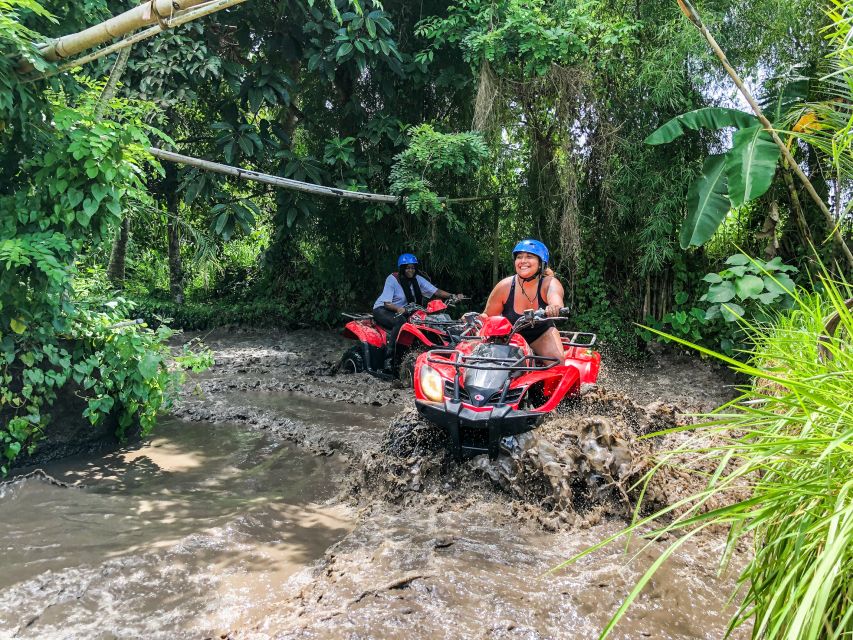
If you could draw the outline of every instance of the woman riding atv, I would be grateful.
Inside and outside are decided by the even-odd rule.
[[[503,316],[513,323],[527,310],[544,309],[548,317],[558,317],[564,304],[564,288],[548,266],[549,258],[549,251],[543,243],[534,239],[524,239],[517,244],[512,252],[516,274],[500,281],[494,288],[489,296],[483,316]],[[554,357],[562,359],[564,355],[564,349],[558,329],[553,321],[547,321],[519,332],[537,355]]]
[[[376,322],[387,330],[386,357],[386,369],[396,370],[399,363],[394,362],[395,347],[398,334],[406,320],[413,305],[424,306],[425,302],[434,296],[441,299],[464,298],[463,294],[451,294],[436,287],[428,280],[418,273],[418,259],[412,253],[403,253],[397,260],[398,271],[389,275],[386,279],[383,290],[373,305],[373,317]]]

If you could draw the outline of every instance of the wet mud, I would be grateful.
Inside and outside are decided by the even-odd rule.
[[[627,554],[623,545],[612,545],[561,569],[554,569],[569,557],[623,528],[637,499],[636,481],[648,470],[656,454],[684,436],[645,438],[650,433],[690,423],[694,413],[709,410],[733,397],[732,382],[704,363],[660,354],[642,367],[615,368],[604,361],[599,385],[557,411],[536,430],[504,441],[497,461],[481,456],[458,464],[449,453],[441,430],[417,416],[410,392],[364,374],[330,375],[330,370],[351,343],[331,333],[307,331],[285,332],[222,331],[203,336],[214,351],[216,366],[189,382],[174,414],[182,419],[213,424],[232,423],[277,441],[287,440],[316,456],[338,460],[333,503],[352,514],[352,524],[313,561],[281,579],[261,597],[263,604],[216,630],[231,638],[561,638],[595,638],[665,542],[633,541]],[[715,560],[725,539],[708,536],[685,544],[650,583],[615,631],[616,638],[722,638],[732,610],[725,607],[735,577],[715,575]],[[647,487],[648,508],[673,502],[695,487],[690,475],[664,473]],[[153,625],[145,637],[199,637],[197,623],[181,619],[186,635]]]

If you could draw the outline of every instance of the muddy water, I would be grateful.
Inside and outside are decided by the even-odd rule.
[[[710,408],[728,399],[732,392],[713,370],[693,360],[660,356],[644,367],[614,368],[604,363],[601,388],[586,395],[571,411],[548,419],[533,435],[517,442],[495,463],[480,459],[458,464],[447,455],[442,434],[415,415],[409,393],[366,375],[330,376],[327,371],[349,344],[329,332],[218,332],[208,336],[217,365],[188,385],[174,414],[200,424],[199,441],[228,432],[228,443],[206,448],[169,439],[168,424],[157,452],[126,453],[111,462],[78,463],[51,470],[60,480],[85,482],[87,489],[63,489],[32,480],[17,486],[1,500],[18,500],[14,521],[0,525],[1,563],[11,577],[0,589],[0,636],[45,637],[194,638],[217,634],[236,639],[305,638],[594,638],[663,546],[609,547],[559,571],[548,572],[573,554],[624,527],[631,481],[648,467],[648,454],[666,443],[638,439],[651,431],[686,423],[690,412]],[[722,638],[730,612],[724,605],[735,579],[713,572],[723,538],[708,536],[686,543],[650,583],[615,631],[615,638]],[[689,489],[680,477],[666,477],[649,491],[662,503],[672,502]],[[174,493],[183,476],[189,491]],[[298,455],[280,443],[296,442]],[[321,503],[335,492],[337,503]],[[74,545],[64,547],[70,529]]]
[[[62,638],[85,637],[194,637],[225,632],[260,617],[279,600],[279,587],[290,576],[322,557],[327,547],[344,537],[353,527],[353,514],[347,507],[326,502],[336,493],[342,466],[334,457],[316,457],[263,433],[232,424],[189,423],[172,419],[162,422],[155,437],[144,444],[88,460],[69,460],[45,469],[52,477],[75,488],[65,488],[34,478],[0,487],[0,567],[0,637]]]
[[[417,516],[411,510],[397,511],[380,505],[370,509],[354,532],[330,552],[323,574],[300,586],[296,596],[284,601],[276,612],[245,632],[246,637],[309,638],[485,638],[596,638],[635,582],[662,549],[659,545],[645,551],[636,543],[627,557],[619,546],[597,553],[570,567],[548,573],[572,554],[616,531],[615,523],[605,523],[581,530],[551,534],[519,520],[499,504],[479,495],[478,500],[440,509],[423,504]],[[625,639],[652,638],[671,639],[723,637],[729,610],[725,610],[725,583],[703,567],[711,567],[718,542],[706,541],[677,556],[658,573],[611,637]]]

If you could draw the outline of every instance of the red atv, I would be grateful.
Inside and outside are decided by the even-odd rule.
[[[417,409],[421,415],[444,429],[449,435],[454,456],[460,461],[464,455],[487,453],[491,459],[497,458],[501,438],[533,430],[563,399],[579,395],[581,384],[596,383],[600,365],[600,353],[591,350],[597,338],[594,333],[560,332],[565,352],[564,359],[535,355],[518,331],[548,320],[543,310],[529,310],[512,325],[502,316],[489,317],[483,324],[470,313],[464,317],[471,335],[462,337],[454,348],[433,350],[420,356],[415,364],[414,383]],[[566,316],[569,309],[563,308],[560,316]],[[476,325],[479,330],[471,331],[470,325]]]
[[[464,328],[463,322],[449,317],[448,307],[465,298],[453,297],[446,302],[441,300],[431,300],[425,308],[414,304],[407,305],[408,320],[400,329],[395,347],[395,359],[399,364],[399,378],[404,387],[412,387],[415,360],[420,354],[430,349],[451,347],[456,344]],[[383,379],[391,379],[398,377],[385,365],[387,330],[376,322],[370,314],[343,313],[350,321],[344,326],[343,335],[359,342],[345,353],[338,365],[337,370],[344,373],[356,373],[364,371]]]

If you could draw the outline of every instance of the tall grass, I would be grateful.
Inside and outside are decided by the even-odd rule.
[[[680,340],[684,344],[729,364],[731,368],[753,379],[740,397],[717,410],[705,424],[691,427],[707,446],[686,445],[664,455],[638,485],[643,491],[653,475],[685,454],[713,461],[694,495],[642,518],[639,504],[631,527],[568,560],[567,564],[623,536],[640,533],[652,542],[669,533],[676,533],[674,540],[635,586],[602,633],[605,638],[654,573],[676,549],[708,526],[725,525],[729,533],[720,566],[725,566],[737,544],[751,544],[754,553],[738,578],[737,608],[728,633],[751,621],[753,638],[786,639],[853,638],[853,360],[853,318],[843,300],[853,294],[848,284],[831,280],[825,273],[814,294],[795,293],[796,307],[769,326],[748,326],[752,338],[749,362],[744,363]],[[825,321],[831,313],[839,314],[838,328],[833,336],[823,336]]]

